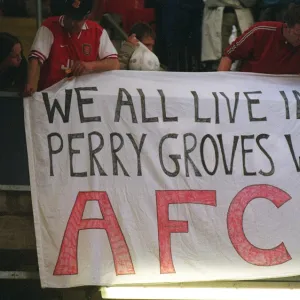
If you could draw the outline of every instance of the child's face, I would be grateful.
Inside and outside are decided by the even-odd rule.
[[[146,36],[142,38],[141,42],[151,51],[153,51],[154,46],[155,44],[155,40],[150,36]]]

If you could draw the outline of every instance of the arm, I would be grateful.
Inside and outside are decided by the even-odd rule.
[[[54,37],[51,31],[46,27],[43,26],[39,28],[34,41],[31,48],[29,56],[28,63],[27,83],[25,89],[25,95],[28,96],[36,91],[36,84],[39,75],[40,67],[48,57],[52,46]]]
[[[120,65],[118,59],[108,58],[102,60],[86,63],[89,64],[90,73],[104,72],[105,71],[118,70],[120,69]]]
[[[119,52],[119,56],[120,68],[122,70],[128,70],[129,68],[129,62],[131,57],[136,49],[136,46],[131,43],[127,41],[122,45],[122,46]]]
[[[118,70],[120,69],[120,65],[118,59],[111,58],[107,58],[99,61],[87,62],[79,61],[75,62],[73,66],[72,67],[72,77],[70,77],[70,79],[83,75],[97,73],[103,72],[107,71]]]
[[[36,86],[36,82],[39,74],[40,68],[40,64],[38,59],[36,58],[30,58],[28,64],[27,83],[26,88],[27,94],[30,95],[36,91],[35,86]]]
[[[224,56],[221,60],[218,68],[218,71],[230,71],[231,69],[231,67],[233,62],[229,57]]]
[[[259,30],[259,24],[256,24],[251,27],[247,30],[232,43],[225,51],[218,68],[218,71],[230,71],[233,62],[237,60],[247,60],[252,56],[253,50],[255,46],[255,39],[256,35]]]

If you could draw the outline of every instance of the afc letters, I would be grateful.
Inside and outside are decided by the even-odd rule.
[[[115,268],[116,275],[126,275],[135,274],[135,270],[129,249],[107,193],[102,191],[98,192],[92,191],[90,192],[79,192],[66,227],[54,272],[54,275],[74,275],[78,274],[78,247],[79,231],[89,229],[105,230],[110,244]],[[283,242],[272,249],[262,249],[255,246],[249,241],[245,235],[243,227],[243,219],[245,210],[251,201],[258,198],[263,198],[279,208],[291,199],[290,195],[279,188],[269,185],[252,185],[246,187],[236,194],[230,205],[227,215],[227,225],[228,235],[231,242],[236,251],[243,260],[251,264],[258,266],[272,266],[282,264],[292,259]],[[156,191],[156,200],[159,255],[160,273],[164,274],[177,273],[173,261],[171,243],[171,234],[185,233],[189,233],[188,221],[172,220],[169,219],[169,205],[176,205],[188,204],[199,205],[207,205],[217,208],[217,198],[216,191],[202,190],[186,190],[184,191],[176,190]],[[83,219],[84,208],[89,201],[97,201],[102,214],[103,219]]]

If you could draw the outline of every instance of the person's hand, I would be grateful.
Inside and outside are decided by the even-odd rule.
[[[76,77],[79,76],[92,72],[92,67],[90,62],[76,61],[72,67],[72,71],[71,69],[72,76]]]
[[[35,88],[30,84],[26,84],[24,89],[23,96],[26,97],[32,96],[33,93],[36,92]]]
[[[137,46],[139,41],[137,40],[139,39],[137,39],[135,34],[132,34],[132,35],[128,37],[127,42],[128,42],[134,45],[135,46]]]

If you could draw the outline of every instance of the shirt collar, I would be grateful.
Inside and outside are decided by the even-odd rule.
[[[63,15],[59,17],[59,22],[62,27],[64,27],[64,17],[66,16]],[[89,29],[87,23],[85,22],[82,27],[82,30],[88,30]]]

